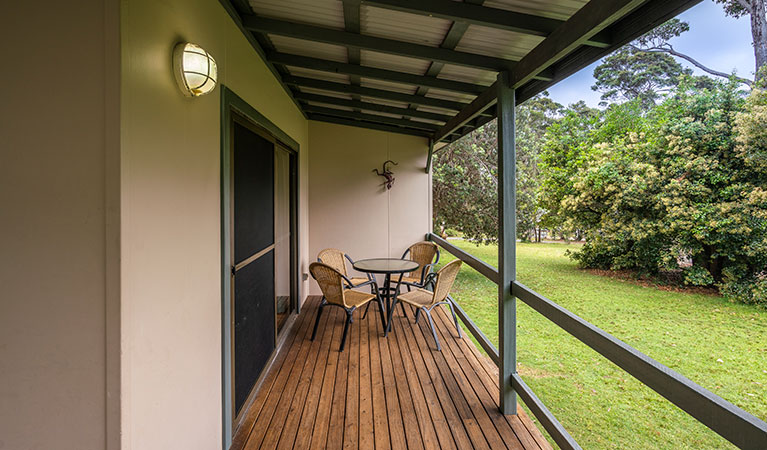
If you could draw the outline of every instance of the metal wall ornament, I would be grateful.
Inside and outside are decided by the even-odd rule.
[[[389,190],[391,189],[395,181],[394,174],[386,165],[390,163],[394,165],[398,165],[398,163],[391,160],[388,160],[383,163],[382,171],[380,173],[377,168],[372,170],[378,175],[385,178],[385,180],[382,184],[382,186],[386,186],[386,189]]]

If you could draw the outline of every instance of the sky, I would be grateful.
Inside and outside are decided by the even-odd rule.
[[[749,20],[747,16],[736,19],[725,15],[722,6],[710,0],[705,0],[677,17],[690,24],[690,30],[670,42],[677,51],[687,54],[706,66],[719,71],[728,72],[735,70],[737,74],[746,78],[753,78],[754,66],[754,58]],[[592,90],[590,86],[594,85],[593,70],[601,62],[596,62],[554,86],[548,90],[552,99],[566,106],[583,99],[589,106],[597,107],[600,101],[600,93]],[[678,60],[683,66],[692,68],[697,75],[705,73],[686,61]]]

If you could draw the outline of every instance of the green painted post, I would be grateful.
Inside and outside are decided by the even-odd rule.
[[[515,142],[515,91],[510,84],[509,72],[500,72],[497,79],[498,160],[499,265],[498,302],[499,324],[499,369],[500,409],[503,414],[517,414],[516,394],[512,387],[511,375],[516,372],[516,300],[511,291],[511,285],[516,276],[516,165]]]
[[[431,169],[433,153],[434,145],[434,141],[431,139],[429,139],[429,147],[426,166],[425,171],[427,174],[430,173]]]

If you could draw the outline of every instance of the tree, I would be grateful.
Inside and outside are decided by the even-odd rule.
[[[759,81],[763,80],[767,77],[767,73],[761,70],[767,63],[767,8],[765,5],[765,0],[714,0],[715,2],[723,5],[726,14],[736,18],[748,15],[750,16],[752,39],[752,44],[754,48],[755,62],[755,80]]]
[[[492,121],[484,126],[470,133],[436,154],[433,161],[433,205],[435,226],[455,229],[463,232],[467,238],[481,242],[493,241],[497,240],[498,223],[497,218],[497,128],[496,121]]]
[[[713,69],[704,65],[692,57],[686,54],[677,51],[669,42],[672,38],[677,37],[690,29],[688,23],[675,18],[670,20],[647,33],[625,47],[636,52],[650,55],[655,54],[669,55],[686,60],[698,68],[711,75],[728,79],[733,78],[742,83],[751,86],[752,81],[747,79]]]
[[[543,144],[543,138],[547,129],[558,120],[564,107],[552,100],[544,93],[525,102],[516,108],[516,130],[517,178],[517,236],[522,240],[534,240],[539,243],[541,239],[541,223],[545,211],[540,204],[540,169],[539,165]]]
[[[498,225],[497,220],[497,122],[492,121],[459,140],[437,154],[434,159],[433,186],[434,217],[435,225],[460,230],[467,238],[483,242],[493,242],[497,240]],[[545,92],[516,107],[517,199],[517,236],[525,240],[539,236],[539,224],[543,212],[539,205],[538,193],[539,187],[539,162],[543,134],[548,126],[555,122],[560,114],[561,106],[550,99]]]
[[[578,227],[574,225],[562,211],[562,200],[573,193],[573,184],[579,172],[583,169],[587,155],[591,148],[592,134],[600,122],[600,110],[590,108],[582,101],[571,105],[563,111],[562,117],[547,128],[542,139],[543,143],[540,160],[541,178],[540,182],[539,205],[544,211],[542,222],[543,226],[564,235],[576,232]]]
[[[719,287],[724,294],[742,301],[767,305],[767,143],[767,94],[756,88],[745,102],[736,82],[716,82],[713,89],[697,87],[689,78],[662,103],[645,114],[630,111],[637,101],[611,106],[591,133],[578,172],[571,179],[571,192],[562,199],[560,213],[586,231],[587,243],[572,256],[583,266],[610,269],[630,269],[641,273],[680,272],[687,284]]]
[[[632,45],[628,45],[620,49],[606,58],[600,65],[596,67],[593,74],[596,81],[592,89],[602,92],[601,100],[606,101],[621,100],[628,101],[637,100],[646,110],[655,105],[656,101],[678,85],[683,74],[691,74],[690,69],[685,69],[672,57],[667,54],[649,51],[644,51]]]

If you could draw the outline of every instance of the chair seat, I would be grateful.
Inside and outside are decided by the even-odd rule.
[[[410,304],[417,307],[422,307],[431,305],[433,300],[434,293],[430,291],[424,289],[418,288],[418,289],[408,292],[401,294],[397,297],[397,300],[406,303]]]
[[[363,305],[376,298],[374,294],[364,292],[353,289],[344,291],[344,295],[345,301],[348,307],[359,307]]]
[[[370,282],[369,278],[363,277],[354,277],[349,279],[354,287]]]
[[[418,277],[402,276],[402,282],[405,283],[416,284],[420,285],[421,283],[421,279],[422,278]]]

